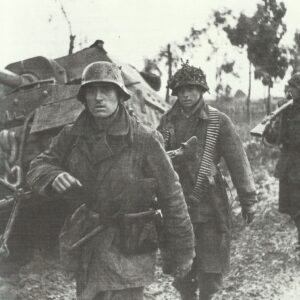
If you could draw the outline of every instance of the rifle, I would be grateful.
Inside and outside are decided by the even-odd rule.
[[[265,117],[263,121],[253,128],[250,132],[251,135],[257,137],[262,137],[267,127],[271,122],[273,120],[283,111],[285,110],[293,104],[293,100],[289,100],[289,101],[282,105]]]
[[[181,145],[178,149],[167,151],[167,153],[171,159],[173,159],[179,157],[185,157],[187,158],[194,157],[197,149],[198,138],[195,136],[193,136],[185,142],[181,144]]]

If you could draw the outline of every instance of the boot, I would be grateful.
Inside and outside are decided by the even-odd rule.
[[[218,273],[208,273],[202,272],[204,273],[201,273],[199,278],[200,294],[199,300],[213,300],[215,294],[221,289],[222,283],[222,274]]]
[[[199,299],[197,293],[195,292],[191,292],[193,291],[189,292],[187,291],[183,292],[179,291],[180,297],[181,300],[197,300]]]
[[[196,280],[194,279],[189,280],[191,281],[181,280],[175,280],[173,283],[173,285],[179,293],[180,295],[180,299],[183,300],[198,300],[199,298],[197,293],[198,285]]]
[[[213,300],[214,294],[209,295],[207,294],[203,295],[205,294],[201,294],[201,291],[200,293],[199,300]]]

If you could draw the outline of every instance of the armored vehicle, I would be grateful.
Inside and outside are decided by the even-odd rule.
[[[0,235],[0,260],[7,265],[10,261],[15,265],[21,265],[30,259],[33,249],[42,247],[51,252],[55,244],[67,210],[64,199],[49,199],[35,196],[26,186],[24,179],[31,160],[48,146],[52,137],[58,133],[64,125],[74,122],[83,109],[82,105],[76,98],[81,81],[81,75],[84,68],[89,64],[96,61],[112,61],[121,66],[125,84],[132,94],[131,100],[126,102],[127,108],[142,122],[151,126],[156,127],[163,112],[167,109],[168,105],[156,92],[160,86],[160,78],[152,74],[137,71],[135,67],[120,62],[110,57],[103,47],[103,41],[97,40],[94,44],[73,54],[54,59],[38,56],[9,64],[4,70],[0,71]],[[6,269],[0,266],[1,271]]]

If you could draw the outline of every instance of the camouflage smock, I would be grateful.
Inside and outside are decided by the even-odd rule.
[[[160,135],[155,131],[142,125],[129,115],[122,105],[118,116],[106,133],[98,137],[89,113],[85,111],[81,114],[73,126],[67,126],[53,140],[49,148],[32,161],[27,179],[33,190],[41,194],[49,193],[49,186],[56,176],[65,170],[80,180],[85,188],[85,197],[84,202],[88,203],[89,208],[100,214],[100,220],[110,216],[124,204],[126,198],[126,206],[130,207],[130,201],[136,201],[135,197],[143,198],[143,195],[131,195],[132,199],[127,199],[123,193],[131,186],[141,185],[148,178],[154,178],[157,183],[156,193],[159,205],[164,216],[165,228],[169,238],[169,244],[172,250],[175,265],[193,258],[194,252],[194,240],[191,222],[188,213],[181,186],[171,163],[162,146]],[[125,256],[120,250],[120,227],[112,225],[90,241],[83,249],[82,269],[77,279],[78,299],[91,299],[98,293],[102,291],[113,290],[145,286],[153,282],[155,262],[155,253]],[[75,135],[76,141],[66,159],[62,161],[69,142]]]
[[[195,228],[195,233],[199,232],[203,240],[196,240],[196,252],[200,262],[200,267],[204,272],[219,273],[225,273],[229,270],[230,232],[226,234],[225,239],[215,230],[216,214],[209,198],[208,193],[196,203],[188,198],[193,190],[195,185],[204,149],[207,127],[209,119],[209,109],[206,103],[202,107],[200,102],[189,117],[184,114],[178,100],[171,109],[164,115],[158,128],[163,133],[165,129],[170,133],[169,139],[166,145],[167,150],[176,149],[184,142],[193,136],[197,136],[198,142],[196,157],[192,160],[189,159],[174,161],[174,166],[179,175],[183,190],[189,209],[190,216]],[[217,170],[217,178],[216,182],[220,198],[224,200],[220,204],[220,210],[224,215],[228,222],[228,227],[230,231],[230,213],[227,194],[224,190],[224,184],[221,175],[217,166],[220,161],[221,157],[223,157],[229,170],[234,186],[236,187],[240,202],[242,206],[252,206],[256,201],[256,195],[254,182],[250,165],[240,139],[230,119],[223,113],[219,111],[220,121],[220,130],[217,142],[214,160],[214,164]],[[198,224],[202,224],[199,228]]]

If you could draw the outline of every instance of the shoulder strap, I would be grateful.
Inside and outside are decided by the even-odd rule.
[[[192,192],[191,197],[192,199],[197,201],[208,186],[204,184],[207,178],[210,174],[216,149],[216,143],[219,135],[220,127],[220,118],[219,111],[209,105],[209,122],[207,128],[205,142],[204,150],[199,169],[197,177],[195,186]]]

